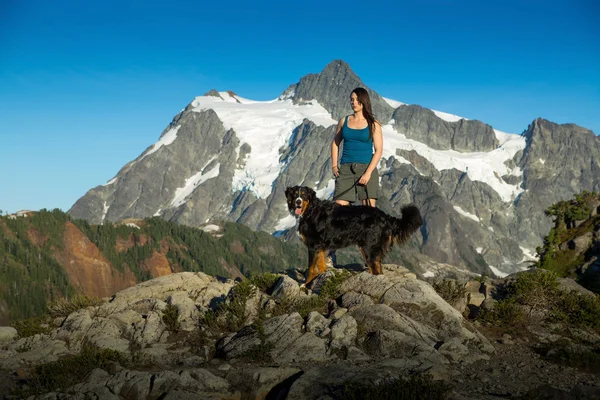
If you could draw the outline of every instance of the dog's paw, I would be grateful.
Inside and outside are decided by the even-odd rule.
[[[306,284],[304,283],[300,285],[299,288],[301,289],[305,289],[306,288]]]

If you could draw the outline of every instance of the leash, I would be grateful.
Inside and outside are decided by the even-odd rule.
[[[349,191],[357,185],[360,179],[359,177],[354,183],[354,184],[344,191],[338,194],[338,195],[333,197],[332,201],[336,201],[338,199],[343,195]],[[368,192],[367,194],[367,199],[368,197]],[[365,189],[366,191],[366,188]]]
[[[350,191],[353,187],[354,189],[360,180],[360,176],[353,184],[353,185],[349,187],[349,188],[342,192],[332,198],[332,201],[336,201],[338,199],[343,195],[349,191]],[[365,199],[368,200],[370,199],[370,195],[369,197],[368,192],[367,185],[364,185],[364,187],[366,194],[367,198]]]
[[[353,188],[355,188],[359,181],[360,181],[360,176],[353,184],[352,186],[351,186],[346,190],[333,197],[332,201],[336,201],[340,197],[346,193]],[[365,191],[366,195],[366,200],[369,200],[370,198],[367,187],[368,181],[364,186]],[[351,162],[350,167],[352,173],[356,173],[355,168],[356,170],[356,164]]]

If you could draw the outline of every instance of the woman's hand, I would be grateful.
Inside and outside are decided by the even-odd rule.
[[[371,177],[371,173],[369,172],[365,172],[360,178],[358,182],[358,184],[362,185],[366,185],[370,179]]]
[[[333,175],[337,178],[339,175],[339,168],[337,166],[333,166],[332,169]]]

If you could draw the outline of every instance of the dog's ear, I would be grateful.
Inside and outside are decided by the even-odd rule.
[[[316,193],[313,189],[307,187],[306,190],[309,196],[308,197],[309,201],[313,201],[317,198]]]
[[[293,188],[291,187],[287,187],[285,191],[285,194],[286,198],[289,198],[291,193],[293,190]]]

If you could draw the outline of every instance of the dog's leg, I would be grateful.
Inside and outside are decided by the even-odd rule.
[[[375,245],[363,251],[363,255],[365,256],[365,259],[369,266],[370,272],[374,275],[378,275],[383,274],[381,263],[384,254],[384,250],[381,246]]]
[[[327,269],[325,261],[326,255],[326,251],[322,250],[318,250],[317,253],[316,259],[316,263],[317,269],[319,274],[325,273]]]
[[[373,265],[374,275],[378,275],[383,274],[382,266],[381,265],[381,261],[382,259],[381,254],[378,254],[375,258]]]
[[[358,247],[361,252],[365,261],[365,263],[371,274],[375,274],[373,269],[372,264],[369,258],[362,247]]]
[[[324,254],[323,250],[317,250],[309,249],[309,262],[306,279],[304,285],[307,286],[319,273],[319,258],[321,258],[324,264]]]

